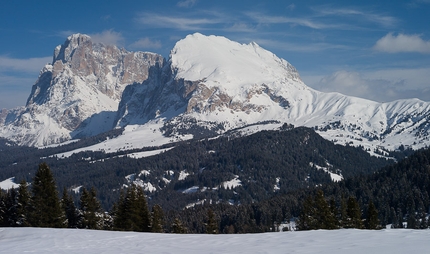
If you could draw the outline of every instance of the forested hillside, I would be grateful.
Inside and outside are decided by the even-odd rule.
[[[144,197],[142,188],[131,181],[115,191],[118,195],[99,194],[97,187],[84,186],[77,195],[63,188],[61,199],[57,198],[61,187],[55,191],[51,188],[56,185],[53,175],[43,173],[49,168],[43,162],[34,176],[29,180],[35,182],[28,187],[26,182],[22,181],[18,190],[0,194],[0,215],[3,226],[31,226],[66,227],[184,233],[251,233],[283,230],[282,226],[294,221],[299,230],[315,229],[358,228],[379,229],[390,223],[393,227],[428,228],[428,213],[430,206],[430,149],[419,151],[399,162],[371,172],[369,164],[355,165],[350,162],[360,157],[372,161],[366,153],[358,153],[351,147],[335,146],[323,140],[310,129],[297,128],[277,132],[265,131],[245,138],[208,140],[185,143],[166,153],[140,160],[122,158],[107,160],[119,163],[132,161],[151,173],[139,180],[150,182],[157,178],[152,176],[157,168],[164,173],[186,171],[190,174],[182,180],[172,178],[171,182],[162,181],[165,187]],[[342,175],[348,168],[350,176],[344,180],[334,183],[323,170],[304,167],[304,163],[309,161],[315,164],[327,163],[334,169],[343,166]],[[271,175],[290,176],[292,185],[284,188],[281,182],[278,190],[268,183]],[[218,182],[227,180],[233,173],[240,179],[251,179],[231,188],[220,186]],[[44,224],[33,224],[43,222],[43,218],[35,219],[40,214],[37,209],[46,211],[55,209],[56,216],[45,214],[50,219]],[[43,204],[40,199],[47,200],[48,196],[52,201],[50,208],[33,208],[35,204]],[[190,179],[200,182],[195,192],[184,192],[183,188],[197,184]],[[109,197],[110,207],[102,209],[100,197]],[[298,171],[285,170],[289,167],[306,170],[305,181]],[[183,204],[200,197],[198,202],[183,209]],[[93,165],[80,160],[74,172],[79,172],[79,165]],[[385,160],[376,159],[373,163],[387,164]],[[48,179],[49,184],[42,184],[38,179]],[[286,171],[274,169],[277,164]],[[257,167],[267,171],[257,172]],[[54,222],[53,218],[63,218]],[[58,169],[68,172],[57,165]],[[318,172],[322,172],[318,181]],[[252,178],[261,180],[261,184]],[[223,168],[230,168],[231,173]],[[63,211],[58,211],[59,204]],[[359,169],[367,167],[367,171]],[[294,179],[295,174],[301,176]],[[57,160],[62,163],[67,160]],[[75,195],[75,200],[69,195]]]
[[[96,188],[103,207],[108,210],[119,196],[119,190],[133,182],[144,187],[150,203],[159,204],[168,209],[181,209],[188,205],[206,199],[215,202],[223,202],[235,204],[244,204],[263,200],[289,191],[331,182],[330,172],[346,179],[358,174],[370,174],[393,161],[372,157],[361,149],[347,146],[336,145],[322,138],[311,129],[302,127],[294,128],[286,125],[282,131],[262,131],[249,136],[233,138],[229,137],[190,141],[173,144],[175,148],[158,155],[139,159],[135,159],[124,156],[124,153],[107,154],[100,152],[82,152],[67,158],[48,157],[65,149],[64,147],[43,149],[27,148],[12,146],[1,152],[2,162],[0,172],[0,180],[15,176],[17,181],[25,180],[31,182],[36,165],[43,161],[51,167],[59,188],[71,189],[79,186]]]

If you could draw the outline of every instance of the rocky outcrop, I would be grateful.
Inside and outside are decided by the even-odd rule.
[[[90,36],[79,34],[75,34],[67,38],[64,44],[55,47],[52,63],[45,66],[40,73],[39,77],[33,86],[24,111],[0,131],[0,136],[5,136],[17,141],[23,145],[46,145],[69,139],[74,137],[94,135],[111,129],[121,96],[126,86],[135,83],[141,83],[148,78],[150,67],[157,65],[163,65],[165,60],[161,55],[144,52],[132,52],[112,46],[92,42]],[[13,133],[18,127],[20,135]],[[21,140],[24,135],[26,140]]]

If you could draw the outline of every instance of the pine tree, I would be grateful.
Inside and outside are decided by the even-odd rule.
[[[336,228],[335,217],[331,212],[327,202],[324,197],[324,194],[322,190],[318,190],[315,197],[315,211],[316,229],[334,229]]]
[[[28,220],[29,208],[31,196],[29,191],[28,190],[27,186],[29,185],[27,183],[24,179],[22,182],[21,180],[18,190],[17,200],[16,207],[16,212],[17,218],[16,225],[26,227],[30,226],[30,224]]]
[[[41,163],[37,171],[33,180],[32,187],[32,197],[30,202],[29,211],[29,221],[32,226],[37,227],[62,227],[64,219],[64,215],[61,208],[57,190],[54,178],[51,171],[49,167],[46,163]]]
[[[116,230],[126,230],[126,220],[127,220],[125,208],[125,196],[123,191],[121,190],[119,199],[117,203],[115,203],[112,209],[113,223],[113,229]]]
[[[138,214],[137,228],[138,230],[136,231],[146,232],[150,232],[150,224],[151,220],[147,202],[142,188],[137,186],[135,186],[137,193],[136,207],[137,207],[136,213]]]
[[[16,189],[12,188],[7,191],[5,198],[5,209],[4,222],[4,226],[8,226],[8,227],[12,226],[17,226],[18,217],[17,210],[17,201],[18,193]]]
[[[428,222],[427,215],[425,211],[426,210],[422,210],[420,214],[420,224],[419,228],[422,229],[428,229],[429,227]]]
[[[305,200],[303,204],[302,210],[299,218],[298,225],[298,229],[301,230],[310,230],[317,229],[317,222],[315,217],[315,213],[316,213],[314,201],[311,196],[308,196]]]
[[[332,198],[330,201],[330,206],[329,204],[330,210],[330,216],[328,221],[329,229],[338,229],[339,227],[339,222],[338,213],[339,213],[337,208],[335,200]]]
[[[114,208],[114,229],[117,230],[135,231],[142,232],[147,232],[151,231],[150,224],[151,221],[148,207],[146,199],[143,192],[142,188],[137,186],[133,184],[128,189],[125,196],[121,193],[120,198],[118,202]]]
[[[173,231],[172,233],[180,234],[184,234],[187,233],[187,229],[180,220],[179,218],[175,218],[175,219],[172,225],[172,231]]]
[[[370,200],[369,202],[367,214],[366,227],[368,229],[378,229],[379,225],[378,212],[373,202]]]
[[[340,219],[341,223],[340,223],[342,228],[347,228],[348,226],[348,219],[347,206],[347,202],[345,198],[345,197],[342,196],[341,200],[340,213]]]
[[[419,223],[417,221],[415,207],[415,203],[413,199],[409,202],[408,206],[407,215],[407,228],[411,229],[415,229],[419,227]]]
[[[73,200],[71,196],[69,194],[65,187],[63,190],[63,195],[61,201],[61,205],[64,212],[67,220],[67,224],[66,222],[68,228],[74,228],[78,227],[78,225],[79,215]]]
[[[207,221],[205,225],[206,225],[206,233],[209,234],[218,234],[219,227],[214,214],[213,210],[209,209],[208,211],[207,218],[208,216]]]
[[[360,207],[357,201],[354,197],[349,197],[347,204],[347,216],[348,216],[346,228],[356,228],[360,229],[363,228],[362,218],[361,220],[362,215]]]
[[[0,227],[6,227],[7,225],[7,215],[6,198],[6,194],[2,191],[0,189]]]
[[[89,191],[82,187],[82,192],[80,200],[80,216],[78,224],[80,228],[95,229],[103,229],[103,221],[101,205],[100,204],[96,197],[96,193],[94,187]]]
[[[158,205],[154,205],[152,208],[152,214],[151,212],[152,217],[151,228],[151,232],[158,233],[162,233],[163,231],[163,224],[164,216],[162,208]]]

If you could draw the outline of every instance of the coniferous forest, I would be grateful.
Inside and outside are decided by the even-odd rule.
[[[155,182],[157,168],[167,176],[166,171],[186,171],[190,175],[183,181],[170,177],[170,184],[165,183],[164,189],[154,193],[149,192],[133,182],[124,182],[122,188],[115,184],[115,195],[100,195],[99,187],[106,188],[106,183],[90,184],[104,181],[105,177],[84,183],[78,194],[72,191],[66,180],[57,181],[66,170],[62,164],[71,161],[58,159],[44,163],[34,164],[30,177],[16,177],[21,180],[18,188],[0,192],[0,227],[60,227],[149,232],[193,233],[250,233],[287,230],[294,224],[296,230],[330,229],[347,228],[378,229],[386,227],[423,229],[428,228],[428,216],[430,205],[430,149],[418,151],[402,159],[398,153],[399,162],[394,163],[385,159],[378,159],[357,148],[336,146],[320,137],[310,129],[296,128],[290,130],[275,132],[261,132],[249,137],[230,140],[199,141],[192,144],[181,144],[180,148],[141,160],[131,159],[118,160],[132,165],[123,171],[104,169],[105,175],[116,174],[121,175],[117,179],[146,169],[155,175],[142,176],[143,180]],[[321,166],[331,164],[333,172],[340,168],[344,181],[332,182],[326,172],[314,169],[308,162]],[[242,185],[232,189],[221,188],[220,183],[230,180],[234,174],[241,177]],[[80,166],[91,164],[78,159],[75,164],[69,165],[66,169],[82,173]],[[199,186],[200,191],[194,194],[184,194],[183,190],[193,186]],[[272,188],[275,182],[272,176],[278,176],[286,182],[280,182],[280,190]],[[187,203],[200,197],[200,203],[184,208]]]

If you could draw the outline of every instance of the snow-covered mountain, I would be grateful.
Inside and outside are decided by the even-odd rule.
[[[197,134],[192,130],[198,127],[220,133],[233,129],[257,123],[272,123],[277,120],[280,125],[285,122],[300,126],[314,127],[324,137],[342,144],[362,145],[372,150],[378,147],[382,147],[392,150],[402,146],[425,147],[429,132],[430,103],[414,99],[383,103],[347,96],[337,93],[323,93],[306,86],[301,79],[297,71],[291,64],[259,46],[255,43],[243,44],[231,41],[224,37],[206,36],[196,33],[178,42],[171,52],[170,59],[163,68],[154,69],[145,82],[126,87],[120,104],[116,121],[119,126],[147,123],[150,119],[162,119],[169,134],[174,135],[190,133]]]
[[[158,54],[139,52],[131,52],[112,46],[94,43],[88,35],[75,34],[67,38],[64,44],[55,47],[52,64],[47,64],[41,71],[39,77],[33,86],[25,108],[11,111],[6,116],[0,117],[0,123],[4,123],[4,127],[0,129],[0,135],[16,141],[23,145],[33,145],[38,146],[51,144],[82,136],[89,136],[110,130],[124,89],[127,85],[146,80],[150,67],[164,64],[164,58]]]
[[[22,110],[6,116],[0,135],[24,144],[40,146],[76,137],[93,135],[117,127],[127,127],[123,135],[134,137],[144,129],[150,130],[146,135],[153,133],[174,137],[186,134],[196,137],[212,134],[221,134],[231,130],[257,124],[259,128],[252,128],[251,132],[264,128],[276,128],[285,123],[315,128],[323,137],[342,144],[362,145],[371,150],[381,147],[391,150],[396,149],[401,145],[416,148],[425,146],[429,136],[430,103],[414,99],[383,103],[347,96],[337,93],[322,93],[305,85],[296,69],[289,63],[254,43],[242,44],[217,36],[206,36],[196,33],[177,42],[167,62],[159,55],[148,53],[134,53],[101,44],[93,44],[87,35],[74,35],[69,37],[65,44],[56,48],[53,64],[45,66],[33,88],[26,107]]]

